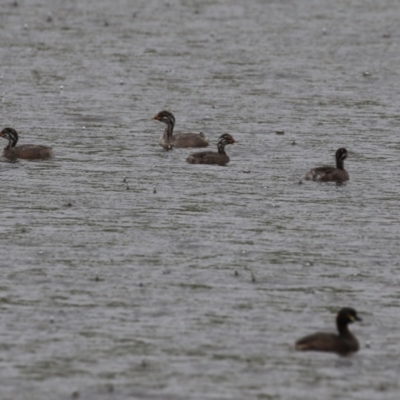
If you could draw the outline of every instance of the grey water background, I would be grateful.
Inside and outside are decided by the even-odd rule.
[[[0,399],[8,399],[329,399],[398,399],[400,395],[399,293],[400,241],[400,139],[400,2],[391,1],[337,1],[119,0],[22,0],[2,2],[0,13],[0,92],[1,128],[12,125],[20,134],[20,143],[52,144],[57,158],[49,162],[0,161],[0,252]],[[226,149],[232,160],[227,167],[186,165],[187,148],[165,152],[157,145],[164,126],[150,118],[164,108],[175,113],[178,131],[204,131],[214,146],[221,133],[230,132],[239,143]],[[362,345],[359,353],[345,359],[329,354],[295,352],[290,346],[298,337],[317,330],[333,330],[336,311],[345,305],[356,308],[364,322],[350,326]],[[347,147],[350,182],[341,186],[298,181],[313,166],[334,163],[334,152],[341,146]]]

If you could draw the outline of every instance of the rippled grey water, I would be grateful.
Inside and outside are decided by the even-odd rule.
[[[400,207],[399,203],[400,47],[400,3],[392,1],[251,1],[205,0],[136,1],[10,0],[0,8],[0,59],[1,127],[12,126],[20,132],[20,142],[52,144],[57,158],[50,162],[0,161],[1,187],[0,383],[2,399],[124,399],[399,399],[399,325]],[[227,149],[232,161],[227,167],[193,166],[183,162],[190,151],[181,149],[165,153],[157,144],[164,127],[150,118],[165,107],[175,113],[178,130],[204,131],[215,147],[218,135],[229,131],[240,143]],[[315,330],[334,330],[334,315],[341,306],[354,306],[365,321],[351,327],[361,341],[360,353],[345,359],[328,354],[296,353],[288,347],[300,336]],[[352,180],[342,186],[297,182],[308,169],[322,163],[333,163],[335,150],[343,145],[350,151],[346,166]]]

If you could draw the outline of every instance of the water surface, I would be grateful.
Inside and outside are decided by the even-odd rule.
[[[397,172],[400,167],[398,130],[400,123],[399,35],[400,7],[396,2],[300,1],[122,1],[24,0],[3,4],[0,16],[0,65],[1,127],[12,126],[20,132],[20,141],[53,145],[57,157],[50,162],[1,161],[1,324],[0,367],[1,399],[135,398],[140,399],[399,399],[400,350],[398,344],[400,212]],[[239,143],[226,149],[232,160],[227,167],[195,166],[183,162],[191,150],[179,149],[166,153],[157,144],[164,127],[150,118],[163,108],[174,112],[178,131],[204,131],[215,148],[219,135],[229,131]],[[295,353],[289,346],[299,337],[315,330],[333,330],[336,311],[345,305],[356,308],[364,321],[351,327],[361,342],[360,353],[345,359],[328,354]],[[350,153],[345,165],[352,179],[345,185],[298,183],[310,167],[334,162],[334,152],[344,146]]]

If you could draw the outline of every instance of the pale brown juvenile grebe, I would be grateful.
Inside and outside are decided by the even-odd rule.
[[[319,332],[306,336],[296,342],[296,349],[304,351],[316,351],[333,352],[343,356],[353,352],[357,352],[359,349],[359,343],[356,337],[348,330],[348,324],[357,321],[362,321],[353,308],[342,308],[337,315],[336,319],[336,323],[339,334]]]
[[[175,147],[178,148],[203,147],[207,147],[209,143],[207,138],[205,137],[203,133],[179,133],[173,134],[173,130],[175,125],[175,118],[171,112],[167,111],[162,111],[152,118],[166,124],[166,128],[164,132],[159,141],[159,145],[163,147],[166,150],[170,150]]]
[[[53,151],[51,147],[46,146],[42,145],[26,144],[16,146],[18,139],[18,134],[16,130],[12,128],[7,127],[0,132],[0,136],[3,137],[9,141],[8,145],[4,148],[3,152],[3,156],[9,159],[17,159],[15,158],[31,160],[40,159],[46,159],[54,157]]]
[[[348,172],[344,168],[344,161],[347,157],[348,154],[346,148],[339,148],[336,152],[335,156],[336,158],[336,168],[328,166],[318,167],[310,170],[305,176],[305,180],[311,180],[321,182],[336,182],[340,183],[349,180],[349,176]]]
[[[217,144],[218,152],[207,151],[195,153],[192,154],[185,160],[189,163],[194,164],[206,164],[219,165],[223,166],[227,164],[230,160],[229,156],[225,153],[225,145],[230,144],[236,143],[234,139],[230,134],[223,134],[219,139]]]

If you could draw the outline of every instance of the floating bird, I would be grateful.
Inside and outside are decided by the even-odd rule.
[[[159,141],[159,145],[163,147],[166,150],[170,150],[175,147],[178,148],[203,147],[208,147],[208,140],[202,132],[198,133],[179,133],[173,134],[173,130],[175,125],[175,118],[171,112],[167,111],[162,111],[152,118],[164,123],[167,125],[165,130]]]
[[[219,139],[217,144],[218,152],[207,151],[195,153],[191,154],[186,160],[188,163],[195,164],[206,164],[225,166],[230,160],[229,156],[225,153],[225,146],[228,144],[232,144],[236,142],[233,137],[229,134],[223,134]]]
[[[9,159],[25,159],[29,160],[44,159],[54,158],[54,154],[52,148],[44,145],[24,144],[16,146],[18,139],[18,134],[16,130],[8,127],[3,129],[0,133],[0,137],[6,138],[9,142],[8,145],[4,148],[3,152],[3,156]]]
[[[344,161],[348,155],[346,148],[341,148],[336,151],[336,168],[329,166],[318,167],[310,170],[305,176],[305,180],[311,180],[321,182],[336,182],[340,183],[349,180],[349,176],[348,172],[344,168]]]
[[[298,340],[295,345],[297,350],[308,351],[316,351],[333,352],[343,356],[353,352],[357,352],[359,349],[359,343],[356,337],[348,330],[348,324],[357,321],[362,321],[353,308],[342,308],[337,315],[336,319],[336,323],[339,334],[319,332],[306,336]]]

